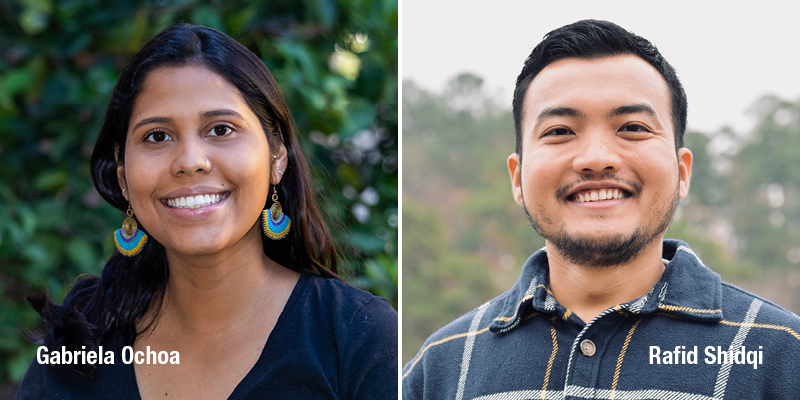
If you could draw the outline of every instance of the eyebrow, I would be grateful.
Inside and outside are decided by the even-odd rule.
[[[206,119],[222,116],[232,116],[242,120],[246,121],[244,117],[239,113],[233,110],[229,109],[218,109],[214,110],[208,111],[201,113],[201,118]]]
[[[651,116],[656,116],[657,114],[653,108],[646,104],[635,104],[629,105],[622,106],[615,108],[609,112],[608,117],[614,117],[624,115],[632,114],[643,113],[647,114]]]
[[[539,113],[535,120],[533,128],[536,129],[542,123],[544,119],[552,117],[568,117],[579,118],[585,116],[582,112],[574,108],[570,107],[552,107],[543,110]]]
[[[247,120],[239,113],[230,109],[217,109],[199,113],[202,119],[209,119],[221,116],[230,116],[235,117],[243,121],[247,124]],[[134,125],[133,130],[134,131],[145,125],[162,123],[165,124],[169,124],[174,122],[173,118],[165,117],[149,117],[140,121]]]
[[[536,119],[539,120],[550,117],[581,117],[585,115],[582,112],[576,109],[569,107],[555,107],[551,108],[548,108],[540,112]]]
[[[165,123],[165,124],[173,122],[172,118],[164,117],[150,117],[142,120],[135,124],[132,130],[132,131],[136,131],[138,129],[142,126],[150,124],[159,123]]]

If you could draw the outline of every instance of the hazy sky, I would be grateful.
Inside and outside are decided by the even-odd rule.
[[[404,79],[412,79],[423,87],[439,92],[447,80],[461,72],[470,72],[484,78],[487,90],[497,94],[509,108],[513,85],[525,58],[546,33],[555,28],[585,18],[604,19],[614,22],[653,42],[676,69],[687,93],[689,104],[689,128],[711,133],[728,124],[738,131],[749,130],[755,120],[745,112],[762,95],[771,93],[793,101],[800,98],[800,7],[789,1],[717,2],[699,0],[650,2],[638,1],[485,1],[401,0],[401,74]]]

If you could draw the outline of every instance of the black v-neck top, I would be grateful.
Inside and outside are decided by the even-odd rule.
[[[397,314],[387,300],[349,286],[343,282],[306,272],[301,277],[288,300],[255,365],[237,385],[228,399],[397,399]],[[114,351],[114,364],[101,364],[93,380],[85,380],[64,368],[40,364],[34,358],[14,399],[101,399],[140,400],[133,364],[125,364],[122,360],[123,338],[119,335],[104,344],[104,351]]]

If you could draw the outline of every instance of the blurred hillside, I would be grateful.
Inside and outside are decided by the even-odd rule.
[[[41,319],[24,300],[26,295],[47,290],[59,303],[79,274],[98,274],[113,250],[112,231],[119,227],[125,215],[104,202],[93,188],[89,173],[89,159],[102,122],[110,92],[127,60],[151,37],[173,23],[184,22],[208,26],[225,32],[252,50],[271,69],[292,111],[304,152],[314,169],[315,188],[332,231],[346,258],[340,271],[348,281],[397,303],[398,150],[397,141],[397,49],[398,8],[396,0],[230,1],[215,0],[145,1],[48,0],[0,1],[0,223],[0,399],[12,397],[16,387],[3,382],[19,382],[34,356],[35,346],[24,340],[19,328],[37,328]]]
[[[427,92],[410,81],[403,82],[403,339],[402,360],[404,364],[414,356],[428,335],[453,319],[507,290],[517,279],[526,258],[544,244],[513,199],[505,160],[514,150],[513,120],[509,108],[495,104],[484,94],[480,77],[464,74],[453,78],[441,94]],[[667,236],[688,241],[706,264],[727,280],[797,313],[800,309],[800,100],[792,102],[768,96],[754,102],[753,115],[759,122],[753,132],[734,132],[728,128],[715,132],[686,132],[686,145],[695,154],[690,195],[683,200]]]

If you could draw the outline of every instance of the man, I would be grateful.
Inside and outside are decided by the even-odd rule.
[[[684,242],[663,239],[679,201],[688,194],[693,155],[683,144],[687,110],[685,94],[673,68],[650,42],[610,22],[585,20],[551,31],[529,56],[516,83],[513,104],[517,146],[508,163],[514,198],[523,208],[535,230],[545,238],[546,247],[530,256],[515,287],[434,333],[403,371],[403,398],[414,399],[800,399],[800,319],[784,309],[725,283],[700,260]]]

